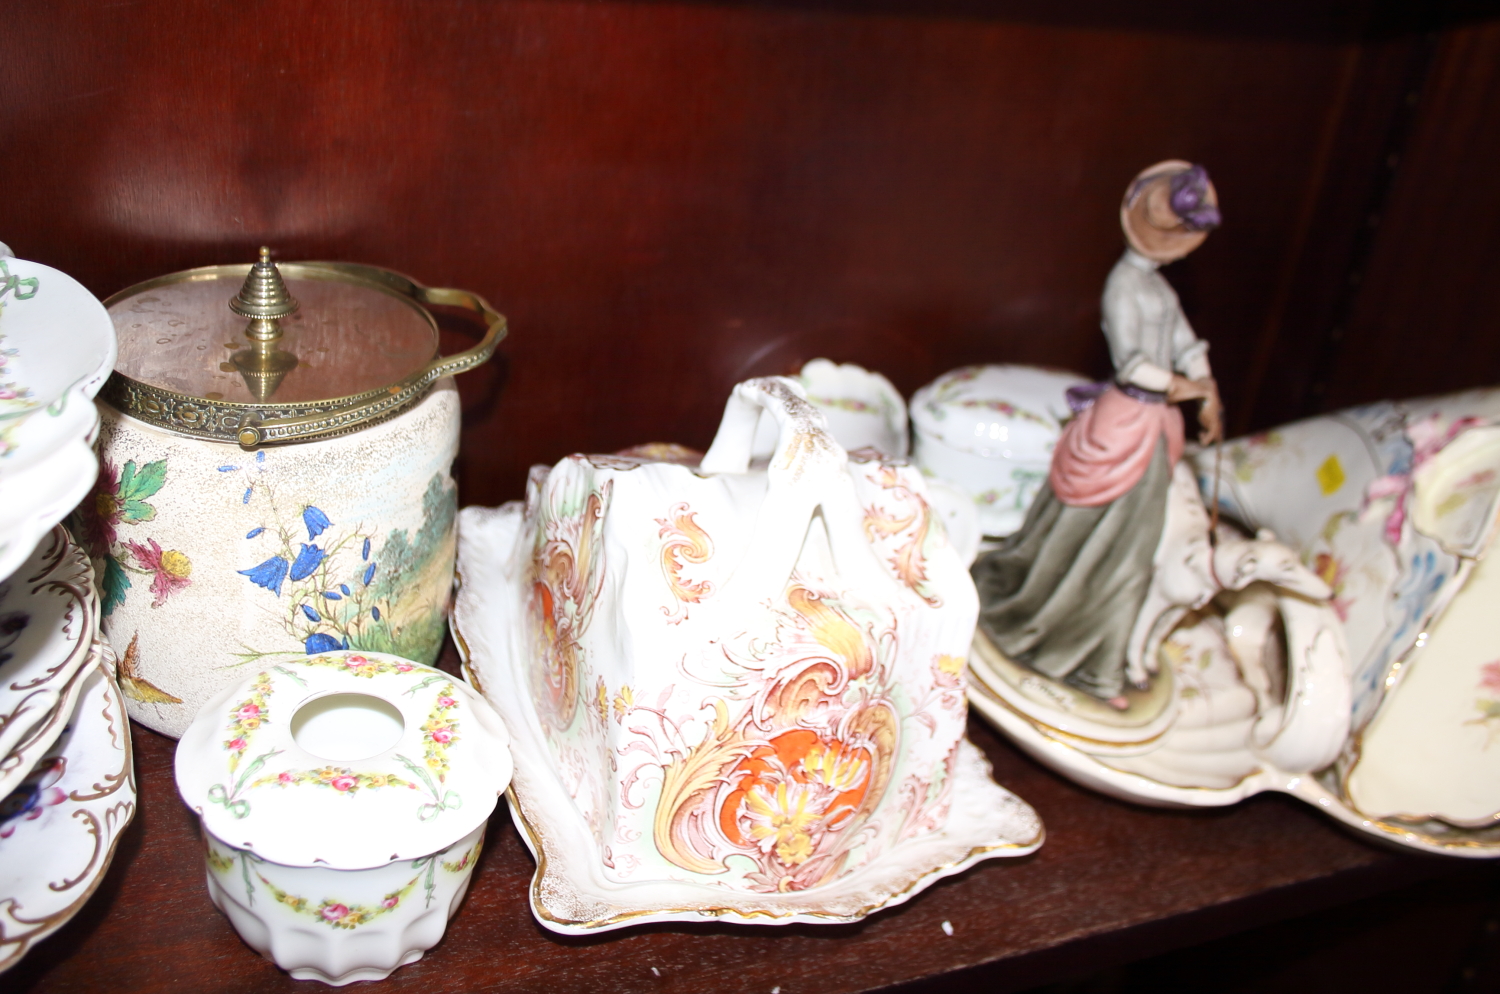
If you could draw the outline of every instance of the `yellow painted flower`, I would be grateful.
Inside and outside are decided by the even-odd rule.
[[[177,550],[166,550],[161,557],[161,567],[163,571],[177,578],[185,578],[191,575],[192,565],[188,556]]]
[[[856,789],[863,784],[868,775],[868,763],[859,755],[852,750],[845,749],[836,743],[827,745],[821,743],[812,747],[802,759],[803,769],[808,779],[825,785],[840,793]]]
[[[629,685],[622,685],[620,692],[614,699],[613,706],[617,722],[623,721],[624,714],[634,705],[633,693]]]
[[[813,847],[810,829],[818,820],[818,813],[807,810],[812,793],[803,786],[783,781],[777,784],[773,793],[768,797],[761,784],[745,795],[745,803],[750,822],[750,835],[765,848],[768,842],[779,860],[785,865],[794,866],[804,863],[812,854]]]

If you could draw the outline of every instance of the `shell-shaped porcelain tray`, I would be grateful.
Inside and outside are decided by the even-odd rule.
[[[68,922],[90,898],[109,866],[118,841],[135,814],[136,793],[128,725],[120,693],[106,664],[90,664],[76,680],[80,691],[59,736],[13,792],[0,803],[0,972],[14,965],[34,946]]]
[[[1500,632],[1492,622],[1500,581],[1494,550],[1500,483],[1500,389],[1487,389],[1425,399],[1379,403],[1318,417],[1226,444],[1220,468],[1220,491],[1225,513],[1257,527],[1269,526],[1299,550],[1304,561],[1329,583],[1348,637],[1354,667],[1352,736],[1337,764],[1296,788],[1342,821],[1379,838],[1424,850],[1468,857],[1500,857]],[[1212,464],[1206,452],[1197,459],[1205,492],[1211,487]]]
[[[1327,808],[1309,773],[1329,767],[1343,748],[1349,728],[1351,666],[1341,623],[1325,584],[1297,561],[1296,552],[1264,533],[1252,539],[1222,525],[1214,543],[1209,542],[1210,522],[1190,469],[1179,463],[1169,493],[1162,542],[1155,556],[1156,573],[1134,633],[1130,650],[1157,660],[1147,689],[1129,691],[1120,710],[1010,660],[980,632],[970,655],[970,703],[1039,761],[1088,786],[1126,800],[1162,806],[1197,807],[1232,804],[1263,790],[1284,790]]]
[[[101,303],[75,280],[61,272],[31,261],[0,258],[0,579],[15,571],[49,530],[85,496],[98,470],[91,446],[100,421],[92,400],[111,372],[117,355],[114,327]]]
[[[515,773],[508,796],[515,822],[538,864],[529,893],[533,914],[547,929],[566,934],[586,934],[644,923],[723,921],[745,924],[832,923],[855,921],[879,909],[902,903],[931,883],[995,855],[1023,855],[1042,844],[1041,824],[1032,809],[989,779],[987,762],[973,745],[962,741],[953,775],[952,805],[946,829],[912,837],[836,882],[784,893],[755,893],[680,879],[609,880],[599,860],[599,842],[567,791],[546,745],[527,685],[527,659],[516,640],[522,578],[507,576],[507,563],[521,523],[522,507],[513,503],[497,509],[468,508],[460,516],[459,564],[461,583],[454,610],[454,628],[468,678],[501,713],[511,731]]]

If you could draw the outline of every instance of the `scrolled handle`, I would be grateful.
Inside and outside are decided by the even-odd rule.
[[[424,305],[449,306],[469,311],[481,317],[487,326],[485,336],[474,348],[449,356],[441,356],[407,377],[357,404],[335,410],[294,418],[269,420],[243,426],[237,436],[241,447],[249,449],[262,444],[303,440],[345,433],[364,423],[405,406],[438,379],[468,371],[488,361],[508,332],[507,320],[481,296],[468,291],[448,288],[428,288],[392,271],[350,263],[317,263],[312,265],[383,285]]]
[[[769,468],[773,482],[796,482],[810,471],[819,470],[837,471],[847,463],[847,456],[828,430],[826,418],[808,399],[800,383],[785,377],[762,377],[737,384],[726,406],[718,433],[699,466],[704,473],[745,473],[749,468],[755,433],[762,412],[769,414],[778,425],[778,440]]]

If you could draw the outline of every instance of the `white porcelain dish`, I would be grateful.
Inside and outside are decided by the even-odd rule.
[[[650,922],[725,921],[746,924],[827,923],[855,921],[883,907],[902,903],[928,884],[992,856],[1026,854],[1042,843],[1042,827],[1033,809],[990,780],[987,762],[971,744],[961,740],[952,770],[951,808],[945,829],[915,836],[840,879],[802,891],[759,893],[699,882],[684,874],[624,881],[598,858],[599,841],[564,783],[564,776],[577,776],[555,764],[532,701],[528,672],[535,664],[516,648],[518,577],[509,577],[506,566],[523,520],[519,504],[495,509],[469,508],[460,514],[461,583],[453,621],[467,676],[507,718],[517,768],[509,796],[512,813],[538,864],[530,892],[533,915],[548,929],[566,934],[585,934]],[[628,868],[622,859],[631,853],[604,850],[615,871]]]
[[[179,741],[174,768],[180,793],[203,822],[210,896],[249,945],[298,978],[333,984],[382,979],[438,942],[469,883],[489,816],[510,779],[511,763],[504,724],[484,700],[457,677],[391,654],[343,651],[266,665],[265,669],[225,688],[205,705]]]
[[[97,656],[97,603],[92,593],[89,562],[58,526],[11,578],[0,582],[0,797],[28,773],[32,762],[51,745],[71,711],[68,695],[77,693],[78,673]]]
[[[993,365],[965,367],[949,372],[916,392],[909,407],[914,435],[913,457],[924,472],[956,486],[975,500],[983,535],[1004,536],[1019,528],[1032,501],[1047,477],[1052,452],[1064,422],[1072,415],[1065,396],[1069,387],[1084,385],[1088,380],[1075,374],[1027,366]]]
[[[1127,650],[1127,671],[1141,664],[1140,677],[1132,676],[1122,700],[1107,703],[1009,660],[980,632],[970,653],[970,703],[1035,758],[1087,786],[1133,802],[1174,807],[1229,805],[1265,789],[1291,789],[1334,763],[1347,739],[1350,714],[1350,658],[1328,586],[1299,564],[1293,551],[1264,534],[1249,538],[1223,525],[1210,543],[1210,522],[1189,467],[1178,464],[1169,490],[1162,538],[1153,560],[1153,578]]]
[[[1500,796],[1494,739],[1500,725],[1500,673],[1493,669],[1500,641],[1491,619],[1497,586],[1491,551],[1500,504],[1500,390],[1491,389],[1417,400],[1378,403],[1314,418],[1225,444],[1218,478],[1224,512],[1248,524],[1274,528],[1332,588],[1354,660],[1352,735],[1340,761],[1316,780],[1318,804],[1359,829],[1403,845],[1461,856],[1500,857]],[[1213,489],[1212,450],[1196,456],[1204,493]]]
[[[34,946],[68,922],[90,898],[108,868],[119,839],[135,814],[136,792],[128,724],[119,690],[104,665],[93,665],[79,678],[80,692],[65,729],[31,771],[23,784],[0,803],[0,972],[13,966]]]
[[[467,891],[483,841],[486,826],[482,824],[462,839],[431,855],[357,871],[339,870],[318,866],[286,866],[261,859],[206,832],[204,839],[209,897],[252,948],[300,980],[315,980],[333,986],[384,979],[398,968],[418,960],[439,941]]]
[[[93,402],[115,363],[116,343],[113,325],[100,302],[73,278],[41,264],[10,258],[0,260],[0,579],[15,571],[45,534],[85,496],[97,473],[97,461],[91,447],[100,421]]]

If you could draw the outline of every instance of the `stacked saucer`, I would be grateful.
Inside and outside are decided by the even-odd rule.
[[[108,868],[118,838],[134,814],[136,794],[123,701],[114,679],[114,656],[99,632],[99,603],[88,558],[62,527],[56,526],[0,585],[0,972],[17,963],[31,947],[67,922],[89,898]]]
[[[113,325],[102,305],[87,289],[64,273],[33,262],[6,257],[0,245],[0,579],[11,576],[53,527],[83,499],[96,477],[98,465],[92,447],[100,421],[93,400],[114,366],[116,347]]]

